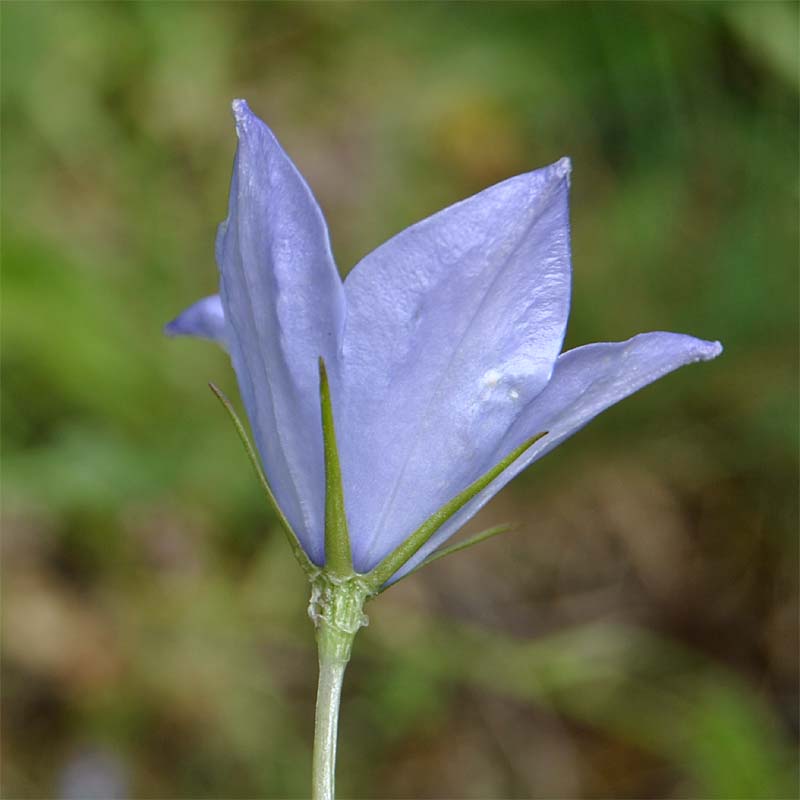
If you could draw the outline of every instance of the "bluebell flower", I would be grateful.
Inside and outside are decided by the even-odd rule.
[[[679,367],[719,356],[721,344],[674,333],[644,333],[623,342],[591,344],[561,353],[570,304],[569,159],[510,178],[409,227],[363,258],[342,282],[333,259],[325,219],[306,182],[269,129],[240,99],[233,104],[239,143],[234,163],[228,217],[220,226],[216,246],[221,292],[192,306],[167,326],[168,333],[214,339],[229,352],[265,474],[279,507],[311,562],[325,563],[326,473],[320,403],[319,358],[327,367],[347,526],[355,571],[365,574],[380,564],[441,508],[500,463],[502,470],[457,510],[390,576],[392,582],[415,568],[440,547],[507,483],[610,406]]]

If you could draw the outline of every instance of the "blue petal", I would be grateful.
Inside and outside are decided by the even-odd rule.
[[[221,226],[217,244],[222,302],[228,325],[228,345],[244,402],[266,473],[280,506],[313,562],[323,562],[323,535],[325,491],[319,397],[318,358],[324,357],[333,376],[338,375],[338,361],[344,314],[344,291],[331,253],[325,219],[305,181],[265,124],[253,114],[242,99],[233,103],[239,142],[232,179],[228,219]]]
[[[547,168],[509,179],[408,228],[364,258],[345,281],[348,308],[344,339],[344,408],[340,442],[351,536],[356,569],[368,570],[396,546],[429,515],[491,466],[489,459],[520,412],[546,385],[561,347],[568,314],[570,283],[568,200],[569,161],[564,159]]]
[[[525,409],[500,443],[493,456],[496,463],[507,453],[537,432],[548,431],[548,435],[535,444],[439,531],[391,580],[395,582],[441,545],[472,517],[481,507],[515,476],[579,430],[601,412],[647,385],[680,367],[694,362],[711,360],[723,352],[719,342],[710,342],[679,334],[657,332],[638,335],[625,342],[591,344],[568,351],[559,357],[548,387]]]
[[[225,318],[221,300],[219,295],[212,295],[202,299],[185,310],[177,317],[165,326],[164,331],[168,336],[191,336],[215,341],[227,349],[225,342]]]

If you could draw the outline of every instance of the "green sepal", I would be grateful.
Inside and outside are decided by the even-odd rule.
[[[320,356],[319,360],[320,396],[324,452],[326,492],[325,505],[325,570],[341,577],[354,574],[351,549],[346,516],[342,478],[337,446],[330,388],[324,361]]]
[[[241,421],[231,403],[222,391],[214,383],[209,383],[209,387],[227,411],[231,419],[259,480],[263,490],[273,511],[277,516],[292,551],[299,564],[312,580],[319,573],[319,569],[309,559],[291,525],[283,513],[272,491],[255,450]]]
[[[453,516],[536,442],[548,433],[542,432],[530,438],[512,451],[502,460],[428,518],[423,524],[365,576],[370,581],[376,592],[448,521]]]
[[[473,546],[503,533],[515,530],[518,526],[509,523],[505,523],[484,530],[478,533],[473,536],[435,551],[421,562],[421,563],[407,574],[411,574],[436,561],[444,557],[463,550]]]

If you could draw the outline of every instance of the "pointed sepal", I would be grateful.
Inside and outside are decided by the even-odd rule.
[[[310,579],[314,578],[319,572],[319,568],[312,563],[302,547],[298,538],[276,500],[269,483],[259,461],[257,454],[239,417],[231,403],[224,393],[214,383],[209,383],[209,387],[228,413],[253,467],[269,503],[277,517],[295,557]]]
[[[339,460],[329,382],[324,361],[320,356],[319,361],[320,393],[325,471],[325,565],[326,571],[342,577],[354,574],[353,561],[346,516],[341,469]]]
[[[513,450],[497,464],[433,514],[410,536],[366,575],[376,592],[451,518],[455,514],[488,485],[509,466],[527,451],[533,444],[546,435],[546,431],[532,437]]]
[[[437,550],[422,561],[414,569],[407,573],[407,576],[440,559],[478,544],[496,536],[517,529],[518,526],[508,523],[491,527],[463,540]]]

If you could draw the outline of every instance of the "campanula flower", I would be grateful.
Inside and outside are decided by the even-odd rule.
[[[279,508],[312,563],[325,563],[326,462],[320,404],[320,357],[327,369],[346,521],[355,572],[367,574],[448,503],[500,464],[503,468],[454,512],[452,508],[424,544],[387,579],[397,580],[433,553],[509,481],[610,406],[679,367],[719,356],[721,344],[674,333],[644,333],[623,342],[591,344],[561,353],[570,304],[569,159],[510,178],[409,227],[363,258],[342,282],[331,252],[325,219],[306,182],[269,129],[240,99],[233,104],[239,142],[234,164],[228,215],[215,242],[221,292],[196,303],[166,327],[169,333],[214,339],[229,352],[263,468]]]

